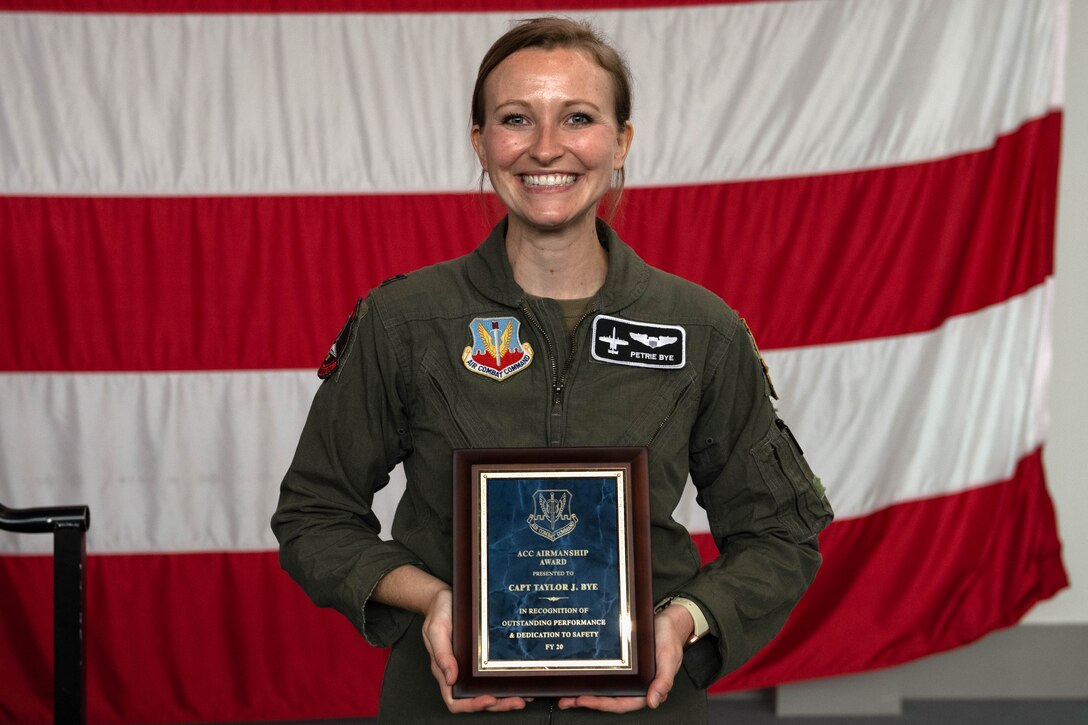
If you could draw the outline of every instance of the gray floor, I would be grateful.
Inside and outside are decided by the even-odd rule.
[[[833,725],[841,723],[847,725],[1088,725],[1088,700],[948,700],[904,701],[902,716],[775,717],[772,702],[755,700],[726,700],[712,703],[711,725]]]
[[[712,698],[710,725],[981,725],[1088,725],[1088,700],[948,700],[904,701],[902,716],[775,717],[771,695],[764,696],[746,695],[742,697],[729,696]],[[354,719],[350,720],[328,720],[306,724],[300,723],[282,723],[278,725],[376,725],[375,719]]]

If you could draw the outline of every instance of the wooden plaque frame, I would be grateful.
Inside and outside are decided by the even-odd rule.
[[[454,518],[453,645],[459,672],[453,691],[455,697],[477,696],[644,695],[655,673],[647,452],[645,448],[534,448],[530,449],[469,449],[454,451]],[[487,525],[487,506],[492,494],[530,499],[525,511],[513,511],[501,503],[494,508],[506,513],[523,542],[539,534],[540,549],[505,549],[507,536],[494,545]],[[616,601],[582,591],[599,584],[579,581],[572,559],[563,559],[570,571],[549,571],[544,562],[561,561],[539,556],[540,552],[567,551],[596,561],[585,568],[617,584]],[[500,581],[497,593],[489,580],[489,557],[498,568],[523,556],[540,562],[529,581]],[[567,612],[563,607],[516,608],[510,612],[509,597],[536,597],[540,599],[578,601],[583,605],[552,619],[533,619],[532,612]],[[572,534],[578,525],[592,527],[604,538],[604,553],[598,555],[595,549],[567,549],[564,540],[579,541]],[[606,631],[604,649],[618,655],[566,658],[554,649],[583,650],[579,638],[599,637]],[[529,642],[523,647],[552,650],[544,656],[503,657],[492,653],[523,645],[506,643],[506,638],[554,638],[552,643]],[[506,636],[496,635],[487,622],[499,611]],[[600,630],[577,629],[584,622],[605,623]],[[577,510],[595,512],[597,521],[584,513],[579,521]],[[603,491],[597,502],[585,493]],[[617,617],[602,616],[597,606]],[[577,496],[556,484],[581,492]],[[600,557],[611,558],[601,569]],[[508,534],[512,526],[503,524],[502,532]],[[551,501],[536,497],[546,493]]]

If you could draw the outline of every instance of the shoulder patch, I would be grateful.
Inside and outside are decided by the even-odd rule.
[[[743,325],[753,349],[754,350],[762,368],[769,392],[770,396],[776,400],[779,399],[769,373],[769,367],[759,350],[752,333],[745,319],[743,317],[739,319]]]
[[[355,324],[366,312],[366,300],[359,299],[348,319],[337,336],[328,353],[317,371],[318,377],[324,380],[331,376],[337,369],[347,350]]]
[[[601,314],[594,318],[591,331],[592,339],[591,356],[601,362],[640,367],[670,369],[683,368],[686,363],[686,330],[681,326],[635,321]]]

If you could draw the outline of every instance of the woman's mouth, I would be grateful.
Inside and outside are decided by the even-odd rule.
[[[555,188],[572,185],[577,179],[577,175],[571,174],[524,174],[519,177],[526,187],[537,188]]]

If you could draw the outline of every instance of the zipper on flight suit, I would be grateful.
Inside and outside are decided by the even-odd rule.
[[[596,307],[587,310],[579,319],[570,335],[570,348],[563,369],[559,369],[556,350],[551,338],[546,329],[526,302],[522,302],[520,308],[532,327],[539,333],[544,341],[552,375],[551,387],[552,401],[549,430],[549,446],[559,446],[561,439],[561,420],[563,393],[565,387],[567,375],[572,364],[577,350],[577,334],[581,325],[586,319],[597,311]]]
[[[645,445],[647,448],[651,447],[658,435],[669,422],[679,407],[681,402],[692,385],[693,380],[689,380],[680,391],[672,408],[662,421],[658,425]]]

